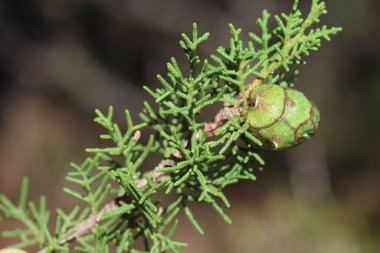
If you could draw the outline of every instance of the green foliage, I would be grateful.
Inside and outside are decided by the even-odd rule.
[[[101,161],[102,160],[109,161],[110,158],[106,156],[102,153],[98,153],[93,157],[89,157],[80,165],[74,164],[76,163],[71,163],[71,167],[76,171],[69,172],[66,177],[66,180],[72,183],[77,184],[82,188],[83,192],[84,193],[80,193],[69,188],[64,188],[64,191],[70,195],[84,202],[88,205],[91,211],[99,211],[99,210],[103,204],[105,199],[110,192],[111,188],[109,181],[109,175],[107,171],[101,170],[97,170]],[[99,180],[101,183],[96,184]]]
[[[184,212],[198,233],[205,233],[191,211],[191,203],[203,203],[213,208],[228,223],[232,222],[224,210],[231,206],[223,191],[225,187],[243,180],[256,180],[256,174],[265,163],[259,154],[261,143],[251,132],[246,119],[248,104],[247,99],[236,100],[239,94],[246,96],[253,86],[268,83],[286,86],[293,86],[297,69],[292,65],[305,64],[304,57],[321,46],[321,39],[329,40],[331,35],[336,34],[341,28],[313,27],[326,12],[324,1],[313,0],[310,12],[304,17],[298,8],[298,0],[294,3],[291,13],[274,16],[277,26],[268,28],[270,14],[265,10],[258,22],[262,34],[249,34],[251,41],[244,43],[240,38],[241,30],[230,25],[231,40],[228,47],[219,47],[216,54],[207,59],[202,59],[197,53],[198,46],[209,37],[208,33],[199,36],[196,23],[193,27],[192,37],[182,33],[180,43],[188,61],[188,70],[181,69],[173,57],[167,65],[167,76],[156,76],[163,87],[153,90],[145,85],[144,89],[154,98],[155,105],[144,102],[145,109],[140,115],[142,123],[134,125],[129,111],[125,111],[127,127],[124,132],[113,120],[113,110],[111,106],[106,114],[97,110],[95,121],[106,130],[100,137],[110,143],[108,147],[86,149],[92,155],[80,165],[72,164],[73,170],[65,177],[69,182],[80,187],[63,189],[70,195],[84,203],[81,207],[76,207],[68,214],[58,208],[56,227],[54,234],[48,232],[49,213],[45,208],[45,199],[41,197],[38,210],[33,202],[26,208],[27,180],[23,181],[19,204],[15,205],[1,194],[0,208],[2,216],[15,218],[24,223],[26,229],[2,233],[6,237],[19,237],[21,242],[17,247],[36,245],[43,248],[43,252],[68,251],[70,242],[75,239],[77,252],[178,252],[186,243],[176,242],[172,238],[179,221],[176,217],[180,210]],[[243,112],[232,117],[216,130],[212,139],[204,128],[207,122],[200,120],[202,114],[208,111],[212,104],[228,106],[241,105]],[[157,167],[148,169],[141,166],[152,154],[161,156],[163,160]],[[140,136],[148,128],[154,131],[145,144],[140,143]],[[162,193],[169,195],[172,201],[167,205],[161,202]],[[143,241],[144,251],[138,250],[139,241]],[[247,84],[250,79],[256,79],[252,85]]]

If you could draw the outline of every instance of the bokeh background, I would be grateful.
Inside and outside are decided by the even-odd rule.
[[[58,206],[68,210],[75,203],[63,193],[64,177],[70,161],[79,162],[86,156],[83,148],[103,144],[98,140],[99,128],[92,122],[94,108],[104,109],[114,104],[118,120],[122,121],[122,110],[129,107],[136,121],[144,99],[149,99],[142,89],[143,84],[158,88],[156,73],[166,73],[165,64],[172,55],[182,62],[186,61],[178,44],[181,32],[190,32],[193,21],[197,22],[202,32],[211,31],[211,38],[200,48],[200,55],[207,56],[215,51],[216,46],[228,44],[228,22],[240,27],[245,31],[258,31],[255,21],[264,7],[273,13],[290,10],[292,0],[192,0],[149,0],[0,0],[0,192],[16,200],[21,178],[24,174],[31,178],[31,198],[36,199],[41,193],[48,197],[48,206],[53,210]],[[308,58],[308,64],[303,66],[297,87],[308,95],[320,107],[322,118],[319,132],[311,141],[290,150],[264,153],[267,163],[265,170],[259,174],[257,183],[241,183],[227,189],[226,193],[231,199],[232,207],[228,212],[234,223],[227,226],[209,207],[198,206],[195,211],[207,233],[201,237],[184,218],[175,237],[179,240],[189,241],[190,247],[183,249],[185,253],[199,252],[212,253],[216,252],[317,253],[380,253],[380,110],[380,57],[379,0],[327,0],[329,15],[323,17],[323,22],[329,25],[343,26],[344,30],[329,43],[325,43],[320,51]],[[15,223],[8,221],[0,223],[0,230],[14,227]],[[305,10],[311,2],[304,0],[301,5]],[[10,242],[2,240],[0,249]]]

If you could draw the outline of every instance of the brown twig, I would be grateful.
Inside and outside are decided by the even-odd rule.
[[[213,121],[209,122],[204,126],[204,130],[206,130],[208,136],[212,136],[218,128],[220,126],[227,120],[234,116],[239,114],[242,112],[242,108],[240,107],[223,107],[216,115]]]

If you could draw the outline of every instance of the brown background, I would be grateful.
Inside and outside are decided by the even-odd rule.
[[[16,200],[21,176],[28,175],[31,179],[31,197],[34,201],[40,193],[48,197],[48,206],[53,210],[58,206],[68,211],[75,203],[62,192],[69,161],[80,162],[86,155],[83,148],[102,144],[97,138],[100,129],[92,122],[94,108],[104,109],[114,104],[118,120],[122,122],[122,111],[125,107],[131,110],[136,121],[144,99],[150,99],[142,90],[143,83],[157,88],[156,73],[165,73],[165,63],[174,55],[182,64],[185,60],[178,44],[180,32],[190,32],[192,23],[197,22],[201,32],[211,31],[211,38],[200,48],[200,55],[207,56],[215,51],[216,46],[228,44],[228,22],[240,27],[246,32],[258,30],[255,21],[265,7],[273,14],[289,10],[292,1],[276,0],[259,1],[237,0],[163,0],[157,1],[131,0],[2,0],[0,7],[0,192]],[[257,183],[241,183],[227,189],[226,193],[231,200],[232,208],[226,212],[233,218],[233,225],[227,225],[205,205],[194,208],[206,232],[205,236],[199,236],[186,220],[182,218],[176,238],[190,242],[190,247],[182,251],[186,253],[198,252],[337,253],[379,252],[380,244],[380,174],[379,157],[380,126],[379,109],[380,94],[379,75],[380,59],[379,2],[375,0],[328,0],[329,14],[322,19],[325,24],[344,26],[344,31],[334,38],[331,43],[325,43],[321,51],[308,58],[308,64],[303,66],[297,87],[308,95],[320,107],[322,118],[319,131],[313,140],[290,150],[264,154],[267,162],[266,170],[258,175]],[[0,231],[12,227],[14,223],[7,221],[0,224]],[[311,1],[301,1],[304,10]],[[0,241],[0,247],[6,246],[9,241]]]

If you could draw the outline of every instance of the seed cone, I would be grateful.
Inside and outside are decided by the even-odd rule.
[[[294,89],[287,88],[276,85],[268,84],[257,87],[250,95],[249,100],[250,107],[248,111],[247,118],[251,130],[256,138],[257,138],[264,144],[259,148],[267,150],[275,150],[293,147],[312,137],[317,130],[320,117],[319,109],[301,92]]]

